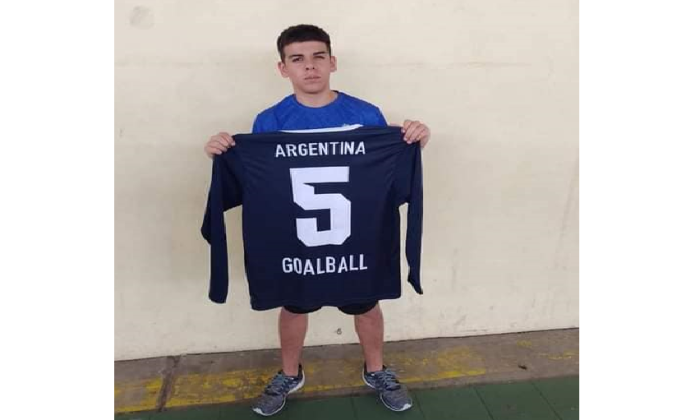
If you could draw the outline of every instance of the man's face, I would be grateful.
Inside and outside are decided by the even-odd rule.
[[[278,67],[283,77],[290,79],[294,87],[295,91],[301,91],[305,93],[318,93],[329,89],[329,85],[330,73],[336,71],[336,59],[328,53],[327,47],[325,43],[318,41],[309,41],[305,42],[298,42],[290,44],[284,47],[285,58],[283,62],[279,62]]]

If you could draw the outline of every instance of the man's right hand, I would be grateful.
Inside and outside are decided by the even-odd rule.
[[[209,139],[204,148],[207,155],[211,158],[215,155],[219,155],[227,151],[230,147],[235,146],[235,142],[232,136],[225,132],[220,132]]]

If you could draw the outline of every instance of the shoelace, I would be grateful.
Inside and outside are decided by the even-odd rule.
[[[265,389],[265,393],[271,395],[281,395],[284,393],[288,392],[289,389],[292,382],[295,378],[293,377],[287,376],[282,373],[277,373],[270,383]]]
[[[395,390],[400,388],[399,382],[397,378],[395,373],[389,368],[379,371],[372,374],[378,381],[379,388],[382,390]]]

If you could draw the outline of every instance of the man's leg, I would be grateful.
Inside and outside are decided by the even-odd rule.
[[[283,370],[286,375],[293,376],[297,376],[303,346],[308,326],[308,314],[298,314],[290,312],[283,307],[280,312],[279,319],[279,333]]]
[[[403,411],[412,408],[412,399],[405,386],[401,384],[392,370],[383,366],[383,342],[384,324],[383,315],[378,302],[372,309],[362,314],[355,315],[355,322],[356,330],[362,346],[365,359],[365,368],[363,372],[363,379],[367,385],[379,392],[380,399],[386,407],[394,411]]]
[[[382,370],[383,366],[384,321],[382,311],[378,302],[375,307],[366,313],[354,316],[355,326],[363,351],[367,369],[370,372]]]
[[[280,312],[278,325],[283,369],[272,378],[259,397],[252,405],[253,411],[264,416],[270,416],[282,410],[285,404],[288,394],[295,392],[303,387],[305,380],[300,364],[301,354],[308,325],[308,315],[308,311],[301,309],[296,313],[290,311],[283,307]],[[297,311],[298,308],[290,307],[291,311]]]

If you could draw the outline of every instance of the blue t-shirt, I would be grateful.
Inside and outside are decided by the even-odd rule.
[[[387,123],[379,108],[372,104],[341,92],[337,91],[338,95],[334,101],[322,107],[315,108],[306,106],[298,102],[294,94],[289,95],[275,105],[258,114],[253,124],[252,133],[263,133],[284,130],[296,130],[326,128],[357,124],[365,126],[387,126]]]

